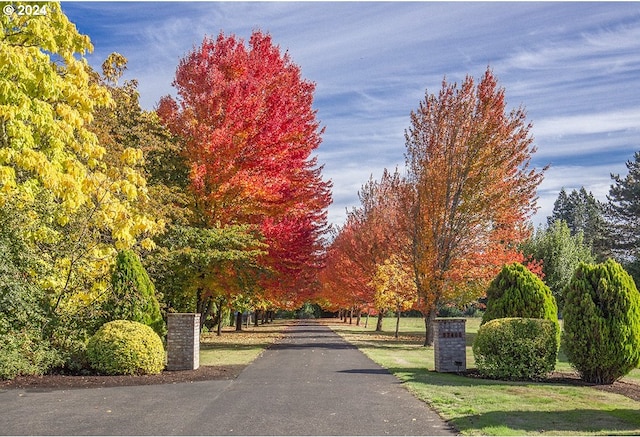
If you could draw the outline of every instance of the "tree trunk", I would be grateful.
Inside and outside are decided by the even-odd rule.
[[[425,341],[424,346],[433,346],[434,341],[433,321],[436,317],[436,309],[434,305],[424,318],[425,322]]]
[[[349,324],[352,325],[353,323],[353,309],[350,309],[349,316]]]
[[[260,315],[261,310],[256,310],[254,316],[254,327],[256,327],[256,329],[259,325],[259,318],[261,314]]]
[[[357,311],[356,326],[360,326],[361,316],[361,309],[358,309]]]
[[[369,316],[370,316],[369,311],[367,311],[365,323],[365,330],[368,326]]]
[[[200,327],[201,331],[202,329],[205,325],[205,323],[210,312],[213,304],[213,300],[211,297],[207,297],[205,301],[203,303],[200,314]]]
[[[382,332],[382,328],[384,315],[384,311],[380,310],[378,314],[378,317],[375,331],[378,332]]]
[[[401,309],[399,305],[396,309],[396,321],[395,338],[398,339],[399,333],[399,328]]]
[[[222,311],[223,311],[221,306],[219,306],[218,311],[218,315],[217,332],[217,336],[221,336],[222,322],[223,316]]]
[[[236,317],[236,326],[235,330],[238,331],[242,331],[242,319],[243,313],[240,311],[238,311]]]

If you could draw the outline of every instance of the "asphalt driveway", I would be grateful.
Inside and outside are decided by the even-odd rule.
[[[0,391],[0,434],[7,435],[323,435],[455,435],[448,425],[425,404],[412,396],[397,379],[323,325],[307,322],[289,327],[286,337],[268,349],[234,380],[210,381],[160,385],[48,391],[38,390],[10,389]]]

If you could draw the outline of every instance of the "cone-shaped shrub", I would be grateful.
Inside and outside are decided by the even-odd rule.
[[[487,308],[482,320],[482,324],[494,319],[516,317],[545,319],[554,321],[559,328],[556,302],[549,287],[544,284],[542,280],[520,263],[513,263],[504,266],[502,270],[491,283],[487,291]]]
[[[585,381],[600,384],[610,384],[628,373],[640,363],[640,295],[632,278],[618,263],[610,259],[604,263],[596,265],[581,263],[576,270],[565,292],[564,323],[564,346],[568,359]]]
[[[102,323],[114,320],[129,320],[139,322],[151,327],[161,337],[165,335],[166,331],[165,323],[161,313],[154,286],[136,254],[129,250],[118,252],[112,278],[112,294],[107,299],[103,306],[104,317]]]

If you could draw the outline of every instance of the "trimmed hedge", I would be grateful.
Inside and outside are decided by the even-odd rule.
[[[555,299],[549,287],[537,276],[520,263],[513,263],[504,266],[501,271],[490,284],[487,293],[487,307],[482,319],[482,324],[494,319],[515,317],[544,319],[554,321],[558,327],[559,334],[558,311]]]
[[[503,318],[492,320],[481,326],[473,345],[473,352],[477,368],[482,375],[493,379],[512,380],[538,380],[542,379],[555,369],[558,347],[557,324],[551,320],[524,318]]]
[[[116,320],[105,324],[91,337],[87,345],[87,357],[92,368],[99,373],[114,375],[124,374],[133,375],[160,373],[164,369],[165,355],[162,340],[150,327],[138,322],[123,320]]]
[[[604,263],[596,265],[581,263],[576,270],[565,292],[564,323],[564,346],[568,359],[585,381],[598,384],[610,384],[628,373],[640,364],[640,294],[631,276],[616,262],[610,259]]]

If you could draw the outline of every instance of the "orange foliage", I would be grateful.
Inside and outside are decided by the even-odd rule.
[[[415,200],[413,210],[413,238],[414,260],[418,290],[427,320],[427,343],[431,343],[429,321],[435,316],[436,306],[453,295],[461,284],[489,282],[503,264],[523,258],[516,249],[517,244],[530,236],[530,228],[525,225],[535,211],[536,189],[542,179],[542,172],[529,168],[531,156],[535,151],[522,108],[507,114],[505,110],[504,90],[498,87],[492,72],[488,69],[480,83],[476,86],[472,77],[467,77],[460,87],[443,82],[439,96],[427,94],[417,111],[411,113],[411,128],[406,132],[407,162],[410,178],[415,188]]]

